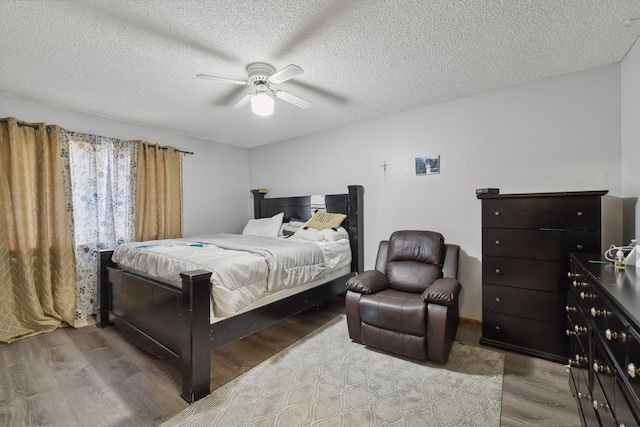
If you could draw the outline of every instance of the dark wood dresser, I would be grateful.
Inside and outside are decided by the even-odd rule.
[[[569,353],[569,342],[566,332],[566,316],[568,256],[570,252],[598,253],[601,249],[601,224],[602,218],[601,199],[608,191],[583,192],[539,193],[491,195],[477,195],[482,202],[482,336],[479,342],[566,364]]]
[[[629,266],[624,270],[617,272],[611,262],[600,263],[603,258],[599,255],[571,254],[569,279],[570,283],[567,306],[568,326],[567,333],[570,337],[569,385],[576,399],[583,426],[640,426],[640,275],[635,266]]]

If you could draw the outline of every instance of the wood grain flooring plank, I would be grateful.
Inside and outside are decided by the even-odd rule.
[[[101,330],[84,328],[80,330],[69,331],[78,348],[92,365],[104,381],[117,394],[117,398],[127,403],[128,413],[119,421],[124,425],[154,426],[183,409],[187,407],[187,403],[179,398],[180,388],[175,379],[175,372],[171,372],[171,367],[153,358],[128,342],[120,339],[111,339]]]
[[[24,414],[25,410],[24,402],[15,394],[15,389],[12,385],[12,381],[9,369],[14,365],[10,365],[8,347],[0,346],[0,425],[5,426],[12,425],[17,413],[21,413]]]
[[[38,342],[38,337],[33,337],[29,340],[22,340],[14,348],[8,347],[0,350],[2,361],[9,367],[3,374],[2,379],[3,389],[13,397],[9,404],[1,403],[3,425],[59,425],[59,423],[73,425],[78,423],[71,410],[71,406],[64,396],[49,365],[49,354],[46,348],[42,348]]]
[[[187,407],[188,405],[184,400],[175,398],[180,391],[167,387],[166,380],[149,372],[143,371],[127,379],[126,383],[130,392],[128,399],[130,406],[136,408],[137,419],[141,425],[146,425],[155,426]]]
[[[97,426],[115,425],[128,416],[131,412],[126,402],[120,398],[109,386],[76,346],[68,334],[74,329],[55,331],[60,333],[45,334],[40,336],[43,344],[43,349],[48,349],[50,353],[49,366],[67,401],[73,402],[72,411],[80,425]]]
[[[502,404],[501,427],[529,427],[533,426],[566,427],[580,427],[580,422],[575,400],[570,391],[568,384],[568,375],[565,371],[564,365],[546,360],[506,351],[488,346],[480,345],[481,327],[461,323],[455,339],[469,344],[500,352],[505,355],[503,385],[503,399]]]
[[[164,359],[151,355],[142,349],[133,344],[122,335],[117,328],[112,327],[104,329],[98,330],[110,347],[111,345],[117,354],[122,354],[129,362],[134,364],[142,371],[152,372],[164,377],[178,390],[180,390],[181,384],[181,373],[179,369],[177,361],[173,359]]]

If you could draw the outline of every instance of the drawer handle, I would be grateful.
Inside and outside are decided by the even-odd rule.
[[[577,310],[577,308],[572,306],[568,306],[568,304],[565,308],[568,313],[572,312],[576,312]]]
[[[500,212],[499,211],[495,211],[494,214],[495,216],[499,216],[500,214]]]
[[[567,276],[570,278],[576,278],[581,277],[581,274],[569,272],[568,271]]]
[[[496,297],[495,300],[496,302],[500,302],[500,298],[498,297]]]
[[[496,268],[495,271],[497,274],[500,274],[501,270],[498,268]]]
[[[602,373],[603,372],[607,374],[611,374],[612,372],[609,366],[603,365],[596,362],[593,363],[593,368],[594,372],[598,373]]]
[[[628,376],[632,378],[635,378],[637,374],[640,374],[640,370],[636,369],[634,363],[629,363],[627,369]]]
[[[572,331],[569,329],[566,330],[566,335],[569,336],[576,336],[577,334],[577,332]]]
[[[589,299],[594,297],[594,295],[589,293],[583,292],[581,292],[580,295],[581,299]]]
[[[579,367],[580,367],[580,363],[572,359],[569,359],[568,362],[569,366],[574,367],[572,366]]]
[[[577,354],[575,357],[575,361],[578,363],[584,363],[588,362],[588,358],[584,356],[581,356]]]
[[[605,336],[608,341],[619,339],[621,343],[625,343],[626,341],[626,335],[625,333],[621,333],[613,332],[609,329],[605,329]]]
[[[499,239],[498,241],[497,239],[495,242],[496,245],[499,245],[500,243]]]
[[[598,310],[594,307],[592,307],[590,311],[590,312],[593,318],[594,317],[601,316],[606,317],[608,313],[607,312],[606,310]],[[611,332],[608,329],[609,333]]]
[[[585,282],[581,282],[576,280],[575,279],[572,283],[573,286],[577,288],[578,287],[585,287],[589,286],[589,283]]]
[[[578,398],[583,398],[591,400],[591,396],[587,394],[584,394],[580,392],[577,393]]]
[[[578,244],[577,247],[577,249],[581,249],[579,250],[583,249],[583,245],[582,244]]]
[[[593,407],[597,412],[599,409],[603,409],[606,411],[604,412],[609,412],[609,405],[607,404],[598,403],[597,400],[594,399],[592,402]]]
[[[578,216],[582,216],[583,214],[583,212],[582,211],[578,211],[577,214]]]
[[[588,329],[587,327],[583,327],[576,325],[574,328],[574,330],[578,333],[585,333],[589,330]]]
[[[501,329],[499,325],[496,325],[495,329],[498,330],[500,330]]]

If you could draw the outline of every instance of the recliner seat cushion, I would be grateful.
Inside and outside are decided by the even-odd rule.
[[[437,279],[443,277],[442,270],[446,253],[444,238],[440,233],[429,231],[422,231],[407,230],[394,232],[391,236],[389,242],[386,269],[386,273],[391,288],[407,292],[421,293]]]
[[[427,306],[422,299],[420,294],[403,292],[390,289],[373,294],[362,295],[359,304],[359,312],[361,321],[365,324],[371,325],[376,327],[408,334],[418,335],[422,336],[426,335]]]

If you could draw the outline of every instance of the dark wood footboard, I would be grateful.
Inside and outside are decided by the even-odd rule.
[[[211,371],[210,360],[211,346],[210,334],[211,330],[210,319],[210,280],[212,273],[204,270],[189,271],[181,274],[182,280],[182,294],[180,300],[179,316],[181,318],[179,322],[181,339],[180,344],[180,357],[182,364],[182,397],[188,402],[193,402],[209,394]]]
[[[211,271],[198,270],[181,273],[182,281],[182,289],[149,279],[117,268],[110,260],[110,251],[100,254],[109,260],[101,262],[100,283],[100,301],[98,313],[98,326],[102,328],[107,326],[116,325],[140,347],[159,358],[177,360],[182,374],[182,397],[190,403],[209,394],[210,372],[210,283]]]
[[[211,271],[197,270],[182,273],[182,289],[120,269],[111,259],[113,251],[101,251],[99,255],[98,285],[99,303],[97,318],[98,327],[117,325],[137,344],[152,354],[162,358],[170,358],[177,361],[182,375],[182,398],[191,403],[209,394],[211,369],[210,351],[246,336],[295,314],[317,305],[345,291],[345,281],[363,269],[363,249],[362,186],[350,186],[348,194],[326,196],[328,211],[347,213],[345,227],[349,231],[353,255],[351,273],[334,280],[246,312],[210,324]],[[285,218],[297,217],[310,218],[310,196],[289,198],[265,199],[263,193],[254,192],[256,207],[256,217],[271,217],[274,209],[285,213]]]

